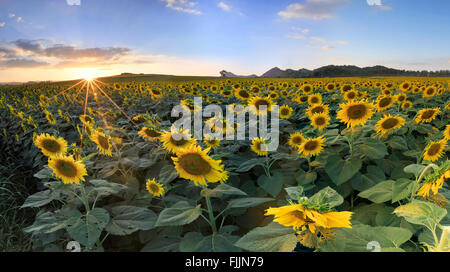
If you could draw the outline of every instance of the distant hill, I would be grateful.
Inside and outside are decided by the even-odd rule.
[[[352,65],[328,65],[313,70],[303,69],[296,70],[290,69],[283,70],[277,67],[272,68],[260,76],[262,78],[295,78],[326,77],[356,77],[379,76],[416,76],[425,77],[429,76],[436,77],[450,77],[450,70],[432,71],[412,71],[400,70],[378,65],[370,67],[360,67]],[[241,77],[229,72],[226,72],[233,75],[233,77]],[[222,75],[223,70],[221,73],[222,77],[230,77]]]
[[[245,78],[252,78],[257,77],[259,76],[252,74],[254,75],[244,76],[240,75],[236,75],[233,73],[223,70],[219,72],[222,77],[232,78],[236,77]]]

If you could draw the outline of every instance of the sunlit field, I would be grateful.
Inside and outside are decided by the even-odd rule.
[[[414,77],[297,79],[168,77],[142,75],[84,79],[67,82],[0,86],[1,169],[0,194],[0,250],[43,251],[92,251],[237,252],[246,251],[269,252],[338,252],[345,251],[432,252],[449,251],[450,163],[448,159],[450,132],[450,78],[418,78]],[[227,119],[225,107],[235,105],[232,115],[243,114],[238,105],[249,106],[253,113],[268,117],[268,128],[274,127],[270,119],[276,109],[279,119],[277,137],[279,144],[275,150],[264,149],[274,138],[249,137],[250,126],[262,125],[260,119],[254,124],[248,122],[248,113],[244,123]],[[180,116],[170,114],[177,105],[194,115],[200,113],[202,127],[211,132],[196,138],[192,129],[171,129]],[[220,105],[224,115],[201,115],[206,105]],[[230,139],[224,135],[234,135],[240,128],[247,136],[245,140]],[[201,109],[193,102],[202,98]],[[175,134],[184,135],[181,140]]]

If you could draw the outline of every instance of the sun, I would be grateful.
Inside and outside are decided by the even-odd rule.
[[[94,78],[94,76],[88,75],[86,77],[85,75],[83,79],[89,82],[93,80]]]

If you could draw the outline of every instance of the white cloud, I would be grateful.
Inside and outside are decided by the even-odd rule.
[[[293,35],[289,35],[285,36],[288,38],[295,39],[306,39],[307,37],[303,35],[299,34],[294,34]]]
[[[11,13],[8,15],[8,18],[12,18],[16,16],[15,14]]]
[[[334,46],[324,45],[326,46],[322,46],[321,49],[326,51],[329,50],[336,48]]]
[[[74,6],[80,6],[81,4],[81,0],[66,0],[67,5]]]
[[[19,18],[18,16],[16,20],[19,24],[20,23],[24,22],[24,19],[23,18],[19,16]]]
[[[341,40],[337,41],[336,42],[336,43],[341,45],[345,45],[349,44],[349,42]]]
[[[3,27],[7,24],[5,22],[0,22],[0,27]]]
[[[223,2],[219,2],[218,5],[218,7],[227,12],[231,11],[231,7],[225,3]]]
[[[196,2],[192,2],[188,0],[159,0],[166,3],[166,7],[177,11],[198,15],[203,14],[198,10],[194,8],[197,4]]]
[[[383,10],[390,10],[393,9],[389,6],[383,5],[382,0],[366,0],[368,5],[371,6],[373,6]]]
[[[319,37],[311,37],[311,41],[319,43],[324,43],[327,41],[323,38]]]
[[[284,11],[281,11],[277,14],[284,19],[300,18],[317,20],[324,19],[332,18],[337,8],[347,2],[347,0],[306,0],[305,4],[295,3],[288,5]]]

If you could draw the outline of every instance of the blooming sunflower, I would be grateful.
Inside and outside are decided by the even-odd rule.
[[[251,149],[259,156],[267,156],[268,154],[266,142],[265,140],[258,137],[252,140]]]
[[[154,128],[151,128],[143,127],[138,133],[141,137],[150,141],[154,141],[159,139],[162,134],[161,132]]]
[[[400,83],[399,89],[404,92],[407,92],[411,87],[412,86],[410,82],[408,81],[403,82],[401,85]]]
[[[317,114],[313,114],[310,119],[311,119],[311,125],[315,128],[319,130],[321,130],[328,126],[329,125],[330,117],[327,115],[329,114],[321,113],[315,113]]]
[[[384,115],[384,117],[376,123],[376,129],[377,133],[384,135],[396,129],[398,129],[402,127],[405,123],[405,119],[403,117],[397,116],[391,116],[389,113],[388,115]]]
[[[310,84],[304,84],[301,88],[301,89],[303,92],[303,94],[307,94],[305,95],[312,93],[314,90],[313,86]]]
[[[296,132],[289,135],[288,143],[291,147],[295,148],[299,148],[301,144],[305,141],[305,138],[302,133],[298,132]]]
[[[403,93],[399,94],[396,96],[396,101],[401,104],[405,102],[407,98],[407,95]]]
[[[341,109],[337,113],[337,118],[341,120],[347,124],[347,127],[353,127],[361,124],[363,125],[366,121],[370,119],[374,113],[374,105],[363,100],[359,101],[356,101],[340,104]]]
[[[376,103],[377,111],[381,112],[387,109],[393,105],[395,101],[395,97],[394,97],[387,95],[382,95],[384,96],[379,96],[376,101]]]
[[[91,126],[95,124],[95,122],[93,118],[88,115],[87,115],[84,114],[79,116],[80,121],[86,125],[87,125]]]
[[[423,123],[428,123],[434,120],[438,113],[439,115],[440,111],[439,107],[435,108],[433,108],[423,109],[419,111],[415,119],[416,123],[418,124],[422,122]]]
[[[357,98],[357,92],[353,91],[355,90],[351,90],[344,93],[344,99],[347,101],[351,101]]]
[[[430,86],[428,87],[424,90],[423,94],[422,94],[424,98],[429,98],[433,97],[436,93],[436,88],[434,86]]]
[[[314,105],[321,104],[322,102],[322,97],[320,93],[315,93],[317,94],[310,94],[308,97],[308,102],[310,105]]]
[[[309,138],[304,140],[304,141],[299,147],[298,154],[302,154],[306,157],[307,156],[315,156],[319,154],[322,150],[325,145],[324,142],[327,140],[322,136],[315,138]]]
[[[220,140],[217,138],[211,135],[207,134],[203,140],[203,141],[208,148],[212,148],[212,149],[216,148],[220,146]]]
[[[46,156],[50,157],[66,153],[68,144],[67,143],[64,139],[60,137],[56,139],[55,137],[45,133],[46,134],[41,134],[35,137],[34,143],[37,147],[41,149],[42,153]]]
[[[450,125],[446,125],[446,128],[443,133],[444,138],[448,141],[449,139],[450,141]]]
[[[155,181],[154,177],[153,179],[147,179],[146,184],[146,188],[149,193],[156,197],[159,197],[163,195],[165,191],[163,185]]]
[[[401,107],[403,108],[401,109],[407,109],[412,108],[413,105],[412,102],[407,100],[407,101],[404,102]]]
[[[427,160],[433,162],[439,159],[443,154],[443,152],[445,148],[447,145],[447,140],[445,139],[440,140],[442,141],[433,142],[435,141],[430,141],[430,144],[425,148],[424,159],[425,160]]]
[[[284,105],[279,108],[279,114],[280,118],[285,119],[289,119],[291,117],[293,110],[290,106],[286,105]]]
[[[85,181],[84,176],[88,175],[84,164],[80,161],[75,161],[72,155],[68,156],[61,155],[57,155],[49,159],[48,165],[53,171],[56,177],[61,179],[64,184],[69,184],[74,183],[79,184],[79,180]]]
[[[197,145],[197,141],[194,139],[192,137],[188,132],[189,131],[184,131],[180,128],[179,132],[172,128],[170,131],[163,132],[163,133],[160,138],[161,142],[163,143],[163,147],[171,153],[175,154],[185,149],[189,148],[193,145]]]
[[[307,108],[306,113],[310,119],[314,114],[320,113],[327,114],[329,113],[329,107],[328,105],[320,104],[316,104],[318,105],[314,105]]]
[[[224,170],[224,166],[221,164],[221,160],[214,160],[207,155],[210,149],[210,147],[202,151],[199,146],[191,146],[190,148],[177,152],[177,156],[172,158],[174,162],[175,167],[181,178],[187,179],[193,181],[196,186],[200,186],[201,185],[206,186],[207,182],[214,183],[219,182],[224,183],[228,178],[228,172]]]
[[[92,141],[94,141],[97,145],[97,149],[103,154],[107,156],[112,156],[111,147],[111,141],[110,137],[106,135],[102,132],[98,130],[95,130],[92,136]]]
[[[250,111],[257,115],[262,114],[267,114],[268,111],[271,111],[272,105],[274,105],[274,104],[270,98],[271,97],[265,97],[263,98],[261,97],[256,96],[250,99],[249,100],[248,104],[250,107]]]
[[[247,91],[243,89],[238,89],[240,90],[235,90],[235,96],[239,99],[243,101],[245,101],[249,99],[250,97],[251,99],[251,94]]]
[[[274,215],[275,217],[273,221],[287,227],[293,227],[294,230],[299,230],[306,226],[312,233],[316,233],[317,227],[328,228],[351,228],[351,224],[350,219],[353,213],[348,211],[340,212],[326,212],[322,213],[316,210],[304,207],[304,204],[292,204],[281,207],[267,209],[265,215]]]

